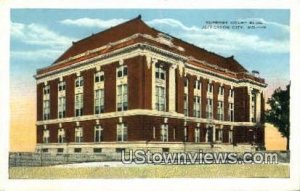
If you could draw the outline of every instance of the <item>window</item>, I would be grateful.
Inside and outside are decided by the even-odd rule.
[[[161,111],[165,111],[166,107],[165,89],[165,87],[160,86],[156,86],[156,110]]]
[[[43,118],[44,120],[48,120],[50,117],[50,95],[49,97],[50,91],[50,86],[48,85],[44,87],[43,92],[44,95],[43,100]]]
[[[218,94],[220,95],[224,95],[224,88],[225,87],[221,86],[219,88]]]
[[[97,72],[96,74],[95,72],[94,82],[96,83],[100,82],[104,82],[104,72]]]
[[[224,102],[222,101],[218,101],[217,110],[217,119],[220,120],[224,120]]]
[[[156,139],[156,129],[157,128],[153,127],[153,139]]]
[[[66,97],[62,96],[64,97],[58,97],[58,118],[63,118],[65,117],[66,109]]]
[[[128,88],[127,84],[122,84],[117,86],[117,110],[120,111],[124,111],[128,109]]]
[[[75,114],[76,118],[78,116],[82,116],[83,114],[83,94],[81,93],[77,94],[75,96]]]
[[[160,137],[161,141],[166,142],[168,142],[168,125],[164,124],[162,125],[161,126],[160,133]]]
[[[121,124],[117,124],[117,141],[121,142],[129,140],[128,139],[128,130],[127,126],[123,123],[119,123]]]
[[[76,127],[75,130],[75,142],[78,143],[79,143],[83,142],[83,131],[82,127]]]
[[[198,127],[196,128],[195,129],[195,143],[199,143],[200,141],[200,128]]]
[[[101,153],[102,152],[102,148],[94,148],[93,151],[95,153]]]
[[[81,153],[82,149],[80,148],[74,148],[74,153]]]
[[[119,66],[117,69],[117,77],[119,78],[127,76],[127,66]]]
[[[213,100],[209,98],[207,100],[206,112],[206,116],[208,119],[212,119],[213,117]]]
[[[184,142],[187,142],[188,140],[188,131],[187,127],[184,127]]]
[[[215,129],[215,135],[216,141],[221,142],[222,142],[222,137],[223,139],[222,135],[223,137],[222,129]]]
[[[99,114],[104,112],[104,89],[99,89],[95,91],[95,104],[94,102],[95,108],[95,114]]]
[[[200,117],[201,109],[201,97],[199,96],[194,96],[194,100],[193,111],[193,115],[194,117],[198,117],[198,118]]]
[[[63,153],[64,149],[62,148],[57,148],[57,153],[61,153],[59,154]]]
[[[82,87],[83,85],[83,78],[84,77],[80,76],[76,78],[75,83],[75,87]]]
[[[233,122],[234,120],[234,104],[233,103],[229,103],[229,120]]]
[[[230,97],[234,97],[234,90],[232,89],[229,90],[229,95]]]
[[[188,88],[186,87],[188,87],[188,82],[189,84],[188,78],[185,77],[184,82],[184,87]]]
[[[64,91],[65,89],[65,84],[67,84],[63,81],[61,81],[60,83],[59,81],[58,87],[58,91]]]
[[[196,80],[194,85],[194,89],[201,90],[201,87],[202,85],[200,80]]]
[[[44,87],[43,90],[44,95],[50,94],[50,86],[48,85]]]
[[[184,94],[184,115],[187,116],[188,116],[188,95],[186,94]]]
[[[49,141],[50,133],[48,129],[44,129],[43,132],[43,143],[49,143]]]
[[[208,90],[207,88],[208,93],[213,93],[213,86],[210,82],[208,85]]]
[[[50,100],[44,100],[43,103],[43,118],[44,120],[48,120],[50,117]]]
[[[65,141],[65,130],[61,128],[59,129],[58,130],[58,143],[64,143]]]
[[[233,138],[233,131],[231,130],[229,130],[229,136],[228,134],[229,138],[229,143],[232,143],[233,141],[232,136]]]
[[[162,65],[157,65],[155,68],[155,75],[156,79],[165,80],[166,76],[166,71],[163,67]]]
[[[101,126],[97,125],[99,126],[95,126],[94,131],[94,142],[101,142],[103,140],[102,133],[103,130]]]

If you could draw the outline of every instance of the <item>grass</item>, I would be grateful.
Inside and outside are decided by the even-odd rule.
[[[70,168],[42,167],[13,167],[9,168],[9,173],[10,179],[58,179],[81,178],[263,178],[261,177],[270,178],[288,178],[290,173],[289,169],[289,165],[271,164],[258,164],[254,165],[249,164],[245,165],[229,164],[224,164],[222,165],[156,165],[128,167],[92,167]]]

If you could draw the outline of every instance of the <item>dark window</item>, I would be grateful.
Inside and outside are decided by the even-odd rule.
[[[63,153],[64,149],[62,148],[58,148],[57,151],[59,153]]]
[[[169,148],[162,148],[162,152],[169,152]]]
[[[44,148],[43,147],[42,152],[47,153],[48,152],[48,148]]]
[[[95,148],[93,149],[94,153],[101,153],[102,152],[102,148]]]
[[[82,149],[80,148],[74,148],[74,152],[77,153],[81,153]]]

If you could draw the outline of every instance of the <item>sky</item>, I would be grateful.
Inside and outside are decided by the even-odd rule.
[[[289,33],[289,11],[277,9],[272,10],[256,9],[251,10],[244,9],[240,10],[222,9],[216,10],[186,9],[182,10],[174,9],[85,9],[11,9],[11,21],[10,32],[11,36],[10,53],[10,65],[11,127],[11,134],[12,140],[18,139],[16,143],[11,143],[11,150],[18,150],[21,146],[23,150],[30,150],[33,146],[27,146],[28,140],[35,143],[35,127],[36,111],[35,82],[34,75],[37,69],[51,65],[66,49],[72,45],[72,41],[76,41],[141,15],[143,20],[152,27],[193,44],[226,57],[233,56],[238,61],[249,71],[256,70],[260,72],[261,77],[265,78],[268,85],[265,96],[269,97],[276,87],[285,87],[289,82]],[[213,21],[242,22],[258,22],[263,24],[255,26],[264,26],[266,28],[248,29],[245,24],[243,29],[205,29],[206,24]],[[27,135],[19,138],[18,130],[22,130]],[[30,132],[24,129],[31,128]]]

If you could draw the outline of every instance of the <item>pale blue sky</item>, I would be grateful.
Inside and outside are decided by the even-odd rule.
[[[273,89],[278,85],[286,85],[289,81],[289,10],[246,10],[175,10],[165,9],[159,10],[145,9],[79,9],[11,9],[11,58],[10,56],[12,88],[18,88],[20,84],[25,84],[27,88],[34,87],[35,83],[33,77],[37,68],[48,66],[72,44],[72,42],[106,29],[121,22],[134,18],[141,14],[144,21],[151,26],[157,29],[206,49],[225,56],[229,56],[234,55],[237,60],[248,70],[259,70],[262,77],[266,78],[269,88]],[[262,21],[267,29],[247,29],[237,30],[229,29],[218,30],[202,29],[206,21]]]

